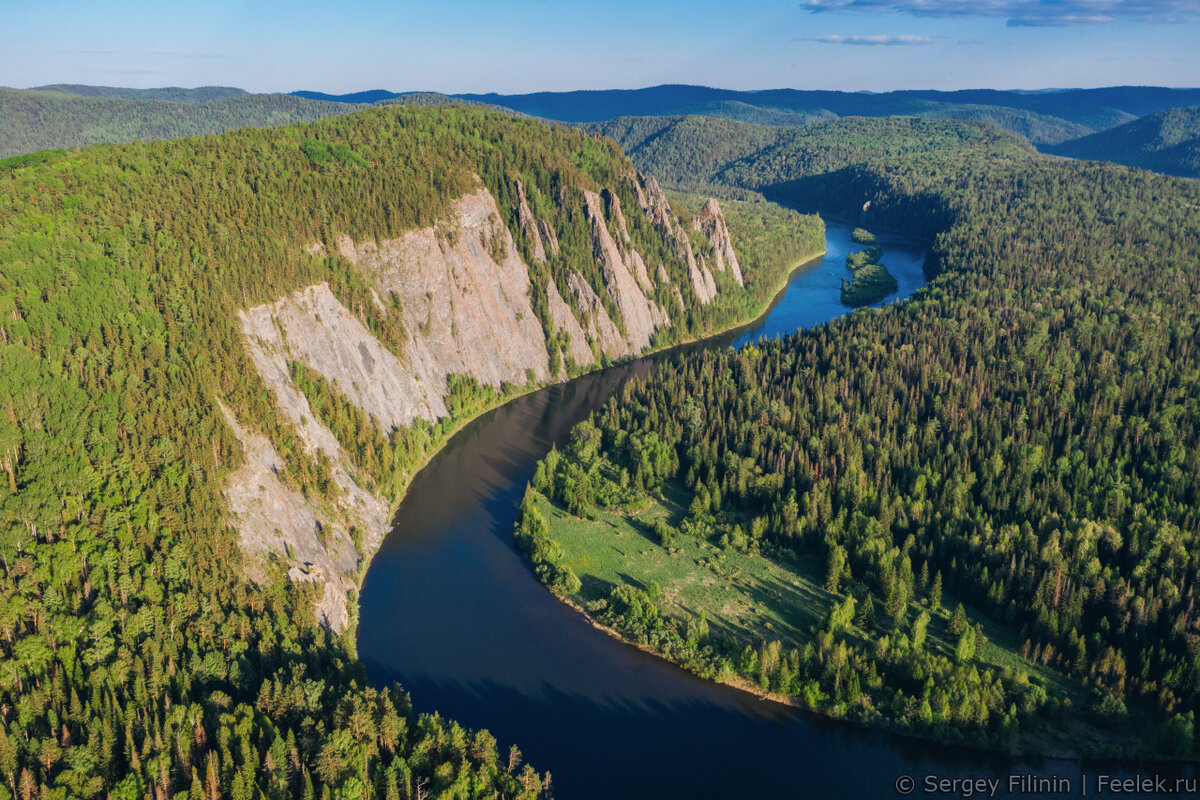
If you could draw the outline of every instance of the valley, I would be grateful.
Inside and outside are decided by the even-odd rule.
[[[419,8],[303,9],[279,18],[248,8],[126,14],[98,8],[14,9],[14,46],[0,54],[0,90],[0,800],[451,800],[652,797],[874,798],[1092,792],[1095,776],[1195,781],[1200,690],[1200,380],[1199,89],[1150,85],[1094,86],[1093,71],[1132,80],[1149,52],[1178,55],[1200,17],[1119,3],[993,4],[984,10],[812,0],[768,22],[759,8],[715,15],[643,6],[634,25],[616,7],[555,32],[544,10]],[[1050,40],[1057,84],[1088,62],[1087,88],[1019,89]],[[1084,32],[1099,27],[1158,40],[1087,62]],[[771,82],[810,88],[719,89],[761,54]],[[1029,39],[1028,52],[959,38],[959,24]],[[1001,89],[962,88],[974,68],[990,64]],[[950,66],[938,84],[911,71],[926,60]],[[752,23],[753,53],[728,56]],[[124,74],[139,88],[91,85]],[[358,90],[399,80],[414,91]],[[914,26],[875,31],[873,16]]]

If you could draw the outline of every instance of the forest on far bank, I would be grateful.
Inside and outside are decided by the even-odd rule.
[[[811,127],[762,147],[738,144],[736,124],[695,125],[694,151],[735,155],[726,163],[714,158],[706,181],[926,237],[934,276],[911,300],[882,309],[858,312],[779,341],[682,361],[627,387],[573,432],[571,445],[543,461],[516,532],[540,579],[628,637],[708,676],[746,681],[831,714],[943,740],[1053,754],[1194,757],[1196,710],[1200,710],[1200,188],[1195,183],[1116,166],[1044,158],[1023,142],[984,126],[913,119],[847,120]],[[767,556],[812,591],[791,608],[817,617],[787,634],[734,624],[680,603],[678,586],[641,580],[632,554],[623,565],[630,580],[611,581],[588,559],[621,533],[648,578],[675,549],[722,585],[744,586]],[[672,143],[673,153],[687,152],[687,137]]]

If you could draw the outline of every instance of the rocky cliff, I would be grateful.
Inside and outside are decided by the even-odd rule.
[[[380,314],[401,314],[403,334],[397,342],[381,343],[324,282],[241,312],[241,327],[254,365],[312,457],[328,458],[338,490],[336,503],[312,502],[280,480],[282,461],[268,440],[226,411],[227,420],[246,452],[246,463],[226,481],[226,498],[245,551],[259,564],[273,554],[287,565],[293,580],[320,583],[318,611],[328,626],[341,631],[350,621],[349,595],[357,583],[360,566],[374,551],[386,530],[389,502],[361,487],[375,484],[359,471],[292,379],[289,364],[297,360],[318,373],[386,435],[420,420],[433,422],[446,416],[449,376],[459,374],[491,387],[537,383],[564,377],[564,363],[551,360],[550,341],[560,342],[563,355],[579,368],[594,365],[602,354],[615,359],[643,352],[659,330],[672,327],[672,315],[659,302],[665,296],[674,313],[684,314],[684,299],[670,272],[689,282],[698,303],[710,303],[718,291],[705,256],[697,256],[687,230],[654,180],[638,175],[629,179],[639,212],[655,225],[678,256],[678,264],[649,263],[636,246],[618,193],[583,190],[581,210],[589,225],[591,264],[567,259],[553,220],[535,216],[522,181],[514,183],[511,216],[482,185],[453,201],[451,213],[436,224],[384,241],[355,241],[345,236],[308,248],[312,257],[326,257],[330,248],[367,278]],[[741,274],[720,209],[713,201],[692,224],[712,246],[709,256],[718,270],[731,269],[740,285]],[[532,263],[526,263],[514,234],[523,238]]]
[[[652,177],[639,175],[635,187],[639,204],[649,218],[664,230],[680,258],[684,260],[688,267],[691,284],[700,303],[707,304],[715,298],[717,292],[714,277],[705,265],[698,263],[689,236],[673,210],[657,181]]]
[[[723,272],[728,269],[739,286],[745,286],[739,262],[722,212],[716,198],[710,198],[700,211],[692,219],[693,228],[703,234],[713,247],[716,270]]]

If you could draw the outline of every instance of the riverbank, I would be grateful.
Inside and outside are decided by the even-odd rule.
[[[620,367],[632,362],[657,356],[681,348],[700,344],[723,337],[731,337],[751,328],[768,315],[773,306],[779,301],[796,273],[822,258],[828,250],[824,249],[802,254],[773,283],[765,298],[754,305],[751,311],[726,327],[697,336],[683,338],[657,347],[651,346],[641,353],[624,358],[605,366],[597,365],[561,380],[541,382],[519,386],[473,409],[465,416],[452,420],[429,445],[420,458],[405,468],[405,475],[396,492],[396,498],[389,508],[388,519],[393,520],[399,508],[404,501],[415,478],[466,426],[483,416],[519,398],[557,384],[567,383],[581,377]],[[350,611],[348,623],[342,633],[344,643],[350,653],[357,657],[357,641],[360,611],[358,597],[353,597],[349,603]],[[372,561],[383,541],[382,535],[372,552],[362,554],[354,579],[356,591],[360,597]],[[445,425],[445,418],[437,425]]]
[[[558,554],[554,567],[579,572],[580,589],[570,595],[543,579],[547,593],[585,619],[590,626],[629,647],[663,660],[704,680],[730,687],[751,696],[818,716],[921,741],[1017,756],[1071,759],[1130,756],[1129,741],[1083,720],[1086,692],[1050,670],[1028,662],[1023,665],[1039,682],[1049,682],[1055,692],[1075,700],[1075,711],[1064,711],[1056,722],[1061,728],[1034,728],[1017,742],[975,738],[950,728],[925,730],[901,724],[863,704],[831,703],[823,693],[789,695],[739,672],[738,654],[752,648],[756,658],[767,658],[772,637],[783,642],[778,658],[812,643],[842,598],[821,588],[818,565],[778,552],[775,557],[737,552],[680,534],[666,548],[652,539],[656,521],[681,517],[687,510],[677,504],[684,492],[674,491],[628,510],[593,507],[581,518],[569,514],[535,491],[526,501],[548,522],[548,536]],[[967,622],[985,633],[974,663],[979,670],[998,674],[1014,668],[1019,656],[1007,648],[997,625],[971,612]],[[955,641],[947,633],[959,601],[948,594],[942,607],[922,606],[931,619],[923,649],[928,653],[950,655]],[[627,607],[612,620],[615,604],[628,602],[628,595],[605,597],[596,587],[636,586],[638,592],[630,605],[654,604],[666,624],[661,627],[640,608]],[[804,597],[809,608],[787,607],[768,598],[786,585],[791,597]],[[688,636],[698,618],[715,631],[698,644]],[[846,623],[858,641],[874,641],[871,631]],[[557,574],[534,563],[538,577]],[[636,631],[641,640],[621,629]]]
[[[692,397],[666,390],[679,382],[660,373],[639,386],[631,403],[608,408],[570,438],[576,443],[539,465],[532,487],[554,496],[555,503],[533,499],[544,521],[526,529],[518,522],[520,547],[531,556],[539,580],[605,633],[705,678],[784,705],[921,740],[969,746],[978,750],[1055,757],[1146,757],[1155,732],[1137,725],[1137,736],[1117,735],[1095,720],[1093,693],[1054,663],[1029,652],[1023,638],[975,610],[956,611],[959,601],[938,585],[936,601],[928,598],[932,576],[911,581],[917,594],[892,610],[864,576],[834,580],[832,592],[819,556],[798,559],[780,551],[776,562],[755,554],[770,549],[757,520],[716,499],[731,489],[710,469],[695,476],[696,496],[684,486],[684,473],[663,473],[648,434],[683,461],[678,425],[661,426],[663,411],[690,419],[714,414],[709,389],[703,389],[690,413],[686,407]],[[849,692],[826,674],[832,645],[845,644],[855,660],[854,687]],[[755,366],[758,350],[737,359],[737,375],[758,373],[768,365]],[[939,675],[933,691],[903,677],[919,667],[923,675]],[[1003,699],[976,714],[975,702],[994,688]],[[873,608],[856,615],[853,602],[874,593]],[[737,379],[720,397],[740,397]],[[640,503],[644,485],[661,492]],[[818,301],[805,296],[788,304],[805,307]],[[544,544],[529,541],[530,531],[541,531]],[[567,487],[582,482],[587,488],[569,496]],[[739,412],[759,416],[752,401]],[[910,268],[921,259],[911,253],[903,260]],[[820,274],[807,275],[807,284],[821,284]],[[643,453],[630,461],[619,454]]]
[[[677,363],[677,354],[630,362],[514,399],[461,432],[416,476],[393,529],[374,559],[360,599],[358,654],[375,686],[402,684],[420,713],[437,711],[466,725],[487,728],[504,744],[517,742],[527,759],[552,769],[559,794],[583,800],[684,795],[703,799],[742,795],[750,774],[759,797],[792,800],[799,772],[814,796],[893,797],[898,774],[1076,774],[1093,766],[1071,761],[1023,760],[891,733],[759,698],[746,691],[702,678],[582,622],[580,612],[559,601],[537,581],[513,541],[513,518],[538,463],[554,446],[564,453],[571,443],[571,430],[629,383],[675,372],[655,365]],[[784,295],[765,318],[737,336],[736,344],[816,326],[847,312],[836,296],[846,253],[859,248],[849,240],[850,229],[830,223],[825,257],[795,274]],[[904,298],[923,286],[922,249],[900,243],[895,263]],[[728,350],[730,336],[697,349],[716,355]],[[596,770],[596,748],[579,742],[602,743],[607,770]]]

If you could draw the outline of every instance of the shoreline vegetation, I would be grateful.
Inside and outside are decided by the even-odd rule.
[[[1046,159],[1009,137],[979,126],[849,120],[814,129],[716,170],[723,182],[788,202],[852,215],[869,198],[878,229],[908,226],[930,241],[930,287],[918,300],[871,315],[848,314],[801,335],[723,353],[704,353],[634,382],[573,430],[569,445],[542,460],[523,504],[515,535],[541,582],[623,636],[709,679],[743,679],[825,714],[946,743],[1038,755],[1175,760],[1196,758],[1195,715],[1200,705],[1193,592],[1200,460],[1194,457],[1196,398],[1182,387],[1195,385],[1195,228],[1184,222],[1197,190],[1185,181],[1095,164]],[[826,148],[841,133],[865,155],[852,166]]]
[[[665,589],[657,581],[641,584],[636,575],[623,574],[624,581],[636,581],[633,590],[584,600],[585,586],[569,565],[592,562],[595,552],[562,550],[562,523],[573,516],[532,486],[523,501],[516,523],[517,546],[529,559],[537,578],[555,598],[580,614],[587,624],[626,645],[663,660],[694,675],[774,703],[807,712],[826,719],[860,725],[878,731],[941,744],[1022,756],[1070,759],[1095,758],[1105,753],[1085,750],[1061,737],[1055,742],[1037,738],[1030,747],[1017,743],[954,737],[929,730],[914,729],[879,716],[866,721],[856,716],[851,709],[823,707],[818,693],[791,694],[779,690],[774,683],[741,671],[744,665],[758,665],[766,652],[785,657],[784,651],[759,638],[757,651],[749,643],[755,637],[742,635],[719,638],[708,615],[676,605],[671,611],[683,613],[673,619],[667,611],[650,610],[661,603]],[[592,507],[583,518],[598,528],[620,527],[615,518],[625,515],[625,510]],[[997,650],[984,634],[976,612],[972,612],[966,626],[975,633],[977,650]],[[657,646],[645,637],[647,619],[653,625],[663,622],[657,642],[674,640],[674,649]],[[630,514],[629,532],[653,540],[655,527],[633,521],[638,515]],[[963,610],[960,602],[954,612],[939,605],[939,622],[951,621]],[[614,581],[587,581],[616,589],[616,570],[607,570]],[[841,605],[842,615],[854,615],[853,605]],[[614,597],[624,606],[614,615]],[[545,539],[552,532],[556,537],[550,547]],[[577,535],[570,537],[577,546],[584,537]],[[830,618],[839,612],[838,607],[830,607]],[[766,554],[755,555],[765,561],[772,561]],[[928,621],[921,623],[928,637]],[[821,591],[814,583],[808,590]],[[656,546],[651,543],[642,553]],[[944,650],[949,643],[939,643]]]

